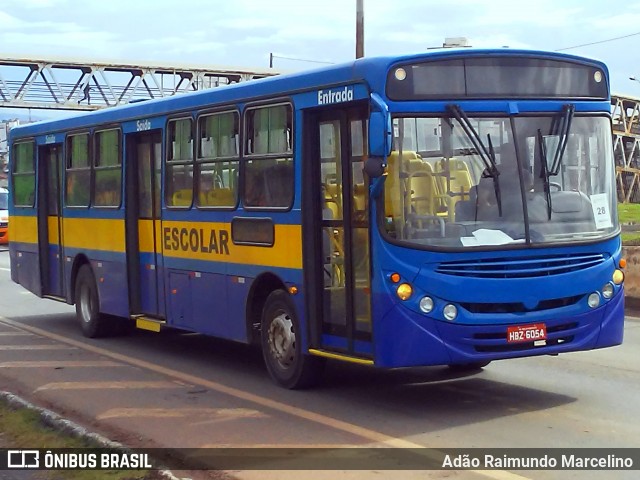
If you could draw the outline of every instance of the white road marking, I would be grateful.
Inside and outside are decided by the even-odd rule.
[[[77,390],[104,389],[153,389],[176,388],[184,388],[176,382],[162,381],[95,381],[93,382],[55,382],[46,384],[37,388],[35,391],[50,390]]]
[[[0,362],[0,368],[45,368],[49,367],[54,368],[60,367],[61,368],[98,367],[123,367],[128,366],[122,363],[110,361],[11,361],[9,362]]]
[[[257,410],[241,408],[118,408],[108,410],[95,417],[99,420],[110,418],[140,418],[144,417],[173,418],[192,416],[202,416],[214,418],[234,419],[245,418],[265,418],[269,416]]]
[[[0,351],[6,351],[29,350],[73,350],[77,349],[77,347],[62,345],[0,345]]]

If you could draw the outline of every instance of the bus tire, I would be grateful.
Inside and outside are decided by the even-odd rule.
[[[108,325],[104,316],[100,314],[98,292],[94,276],[91,269],[88,265],[83,265],[79,269],[75,284],[75,297],[76,315],[82,329],[83,335],[89,338],[95,338],[105,336],[108,332]]]
[[[276,383],[288,389],[299,389],[311,387],[319,381],[325,363],[323,358],[303,354],[300,340],[300,327],[293,303],[289,297],[288,293],[282,290],[276,290],[267,297],[262,313],[261,326],[261,341],[263,356],[269,374]]]
[[[489,365],[492,361],[477,361],[479,362],[474,362],[459,364],[452,364],[447,367],[456,372],[470,372],[480,370]]]

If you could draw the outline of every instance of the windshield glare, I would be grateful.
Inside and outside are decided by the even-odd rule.
[[[385,230],[391,238],[425,247],[462,248],[509,244],[545,244],[603,238],[617,229],[615,182],[609,119],[605,117],[583,116],[545,116],[509,118],[505,117],[469,117],[456,115],[449,118],[394,118],[394,149],[388,160],[388,175],[385,182]]]

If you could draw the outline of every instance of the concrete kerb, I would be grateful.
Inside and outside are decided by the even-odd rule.
[[[0,400],[4,402],[9,408],[16,409],[26,409],[37,412],[43,424],[61,433],[96,444],[98,447],[115,449],[125,451],[129,448],[120,443],[112,441],[102,435],[89,431],[85,428],[69,420],[64,418],[50,410],[39,407],[10,392],[2,391],[0,394]],[[165,469],[158,472],[165,480],[182,480],[175,476],[170,470]]]

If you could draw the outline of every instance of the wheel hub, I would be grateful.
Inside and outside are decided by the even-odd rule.
[[[82,315],[82,320],[85,322],[90,322],[92,314],[91,295],[90,288],[86,285],[82,285],[80,295],[80,307]]]
[[[289,368],[294,363],[295,357],[295,333],[293,327],[293,323],[290,317],[283,313],[273,319],[269,326],[268,335],[270,351],[273,358],[276,359],[282,368]]]

